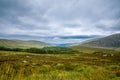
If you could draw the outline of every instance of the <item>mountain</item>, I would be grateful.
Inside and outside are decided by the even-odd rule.
[[[91,47],[95,47],[108,48],[120,48],[120,33],[116,34],[115,34],[101,38],[90,40],[86,41],[76,45],[74,46],[81,46],[79,45]]]
[[[53,45],[43,42],[39,41],[29,40],[24,41],[26,40],[12,40],[4,39],[0,39],[0,46],[1,46],[9,48],[32,48],[32,47],[36,48],[40,48],[53,46]]]

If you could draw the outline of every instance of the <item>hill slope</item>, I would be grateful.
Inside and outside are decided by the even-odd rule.
[[[31,47],[39,48],[46,47],[53,46],[53,45],[46,43],[38,41],[30,40],[26,41],[22,40],[10,40],[4,39],[0,39],[0,46],[2,46],[10,48],[33,48]]]
[[[75,46],[81,46],[79,45],[86,46],[95,47],[99,47],[112,48],[120,48],[120,32],[119,34],[115,34],[105,37],[97,39],[89,40]]]

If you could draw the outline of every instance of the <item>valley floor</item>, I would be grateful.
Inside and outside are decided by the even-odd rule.
[[[116,54],[112,55],[110,54],[106,55],[102,54],[87,54],[89,53],[83,54],[84,53],[78,54],[37,54],[20,52],[4,51],[0,51],[0,80],[120,80],[120,55]]]

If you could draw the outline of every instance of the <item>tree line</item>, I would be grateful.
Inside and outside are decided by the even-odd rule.
[[[31,48],[27,49],[17,48],[9,48],[1,46],[0,45],[0,50],[8,51],[12,51],[23,52],[35,53],[42,54],[60,54],[58,53],[62,54],[60,53],[68,54],[77,53],[78,51],[72,49],[67,47],[45,47],[40,49],[38,48]]]

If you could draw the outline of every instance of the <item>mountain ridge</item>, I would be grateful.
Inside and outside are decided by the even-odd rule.
[[[33,48],[31,47],[38,48],[49,47],[54,46],[54,45],[47,43],[39,41],[33,40],[24,40],[10,39],[0,39],[0,46],[11,48]]]
[[[120,33],[116,33],[118,34],[113,34],[105,37],[99,38],[94,39],[85,41],[81,43],[74,45],[72,46],[81,46],[79,45],[91,47],[105,48],[120,48]]]

